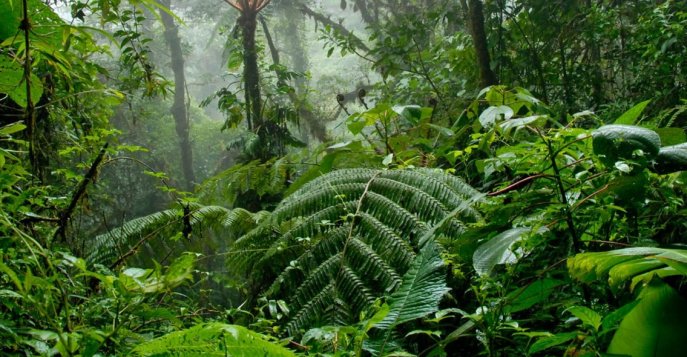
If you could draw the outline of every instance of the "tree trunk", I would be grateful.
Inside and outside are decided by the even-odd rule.
[[[257,134],[259,142],[258,150],[256,153],[256,157],[266,161],[272,153],[272,148],[279,145],[277,143],[271,142],[274,138],[275,129],[273,123],[263,120],[259,70],[255,40],[258,13],[248,9],[242,12],[238,22],[242,30],[242,34],[244,55],[244,75],[246,106],[246,110],[248,121],[252,120],[252,131]]]
[[[239,24],[242,30],[242,34],[244,55],[244,73],[245,89],[250,101],[247,105],[247,109],[253,119],[253,126],[255,131],[260,132],[262,124],[261,112],[262,108],[260,87],[259,82],[259,71],[257,57],[257,53],[255,45],[256,21],[256,13],[249,11],[244,11],[239,19]]]
[[[594,107],[598,108],[603,104],[604,100],[603,84],[604,78],[601,66],[601,50],[596,40],[592,38],[588,38],[586,41],[586,45],[589,50],[588,62],[592,69],[592,99]],[[592,0],[588,0],[584,3],[586,4],[587,17],[587,21],[593,21],[591,11],[593,11],[593,5]],[[588,26],[593,26],[592,24],[588,23]]]
[[[468,12],[470,32],[475,49],[480,73],[480,77],[481,87],[486,87],[497,84],[498,82],[495,75],[490,66],[491,61],[489,53],[484,21],[483,6],[481,0],[468,0]]]
[[[177,134],[179,138],[180,151],[182,171],[184,176],[186,189],[192,189],[195,179],[193,167],[192,150],[189,137],[190,126],[186,103],[186,84],[184,70],[184,61],[181,44],[178,32],[178,28],[173,19],[167,12],[160,10],[159,13],[165,28],[164,38],[170,51],[171,62],[171,66],[174,73],[175,83],[174,100],[171,111],[175,121]],[[159,0],[160,4],[170,9],[171,0]]]
[[[326,127],[322,121],[300,101],[297,94],[293,92],[288,92],[289,99],[297,110],[299,117],[306,122],[311,134],[320,141],[323,142],[327,140]],[[266,23],[263,18],[259,18],[269,47],[273,62],[276,65],[280,65],[280,58],[279,53],[273,41],[269,30]],[[285,84],[283,78],[281,78],[278,70],[276,74],[278,77],[279,85]]]

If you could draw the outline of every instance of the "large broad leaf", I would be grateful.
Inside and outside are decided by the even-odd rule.
[[[685,143],[687,140],[687,135],[683,128],[675,127],[665,127],[653,129],[659,135],[662,145],[667,146],[671,146]]]
[[[668,249],[647,247],[634,247],[605,252],[583,253],[568,259],[568,269],[572,277],[584,282],[590,282],[608,277],[608,283],[613,288],[617,288],[626,281],[632,279],[631,289],[635,287],[638,283],[650,281],[654,275],[661,277],[680,275],[687,276],[687,250]]]
[[[592,133],[594,153],[598,155],[601,161],[608,167],[613,167],[617,161],[624,160],[628,160],[646,165],[658,154],[661,144],[660,136],[654,131],[644,128],[628,125],[607,125],[599,128]]]
[[[637,104],[619,117],[615,120],[614,124],[619,124],[630,125],[635,124],[637,120],[646,107],[652,100],[648,100]]]
[[[444,264],[440,256],[439,250],[435,243],[429,242],[422,250],[404,276],[400,288],[393,293],[389,302],[389,312],[384,319],[375,325],[375,328],[388,329],[405,322],[420,318],[438,310],[438,305],[443,295],[449,290],[446,285],[443,268]]]
[[[0,55],[0,93],[5,93],[17,104],[23,108],[27,107],[28,103],[26,93],[26,83],[24,79],[24,68],[17,62],[4,55]],[[42,95],[43,91],[43,85],[39,78],[34,74],[30,74],[31,100],[33,104],[37,103]]]
[[[685,354],[685,339],[687,335],[687,324],[685,320],[687,316],[687,301],[683,298],[668,285],[655,278],[641,291],[639,303],[633,308],[623,320],[613,338],[608,350],[610,354],[629,355],[634,357],[655,356],[679,356]]]
[[[480,246],[473,255],[473,266],[477,273],[481,276],[489,275],[495,266],[501,264],[512,263],[517,260],[517,256],[511,249],[514,243],[519,241],[528,234],[532,233],[532,229],[528,227],[517,227],[499,234]],[[541,229],[538,233],[543,233]]]
[[[652,166],[652,170],[660,174],[667,174],[669,173],[687,170],[687,144],[682,143],[677,145],[664,147],[660,149],[655,161]]]
[[[502,105],[500,106],[492,106],[488,108],[483,112],[479,115],[479,121],[483,128],[490,128],[497,122],[511,119],[513,117],[514,113],[513,109],[507,106]]]
[[[415,105],[408,105],[406,106],[395,106],[391,109],[403,118],[407,120],[411,125],[417,125],[422,120],[431,117],[431,108],[423,108],[419,106]]]
[[[32,24],[31,33],[31,38],[35,40],[37,39],[49,43],[54,46],[61,46],[62,32],[56,30],[55,26],[64,25],[66,24],[43,0],[27,0],[29,18]],[[22,31],[20,28],[20,22],[23,17],[23,1],[17,0],[10,1],[4,0],[0,2],[0,42],[8,39],[21,40],[20,35]]]
[[[535,281],[528,285],[515,290],[511,292],[506,296],[507,304],[504,309],[510,313],[518,312],[529,308],[539,303],[544,301],[560,286],[564,284],[564,282],[559,280],[549,278],[545,278],[540,280]]]
[[[16,34],[19,29],[21,8],[21,4],[18,2],[6,1],[2,1],[0,4],[0,41],[10,37]]]
[[[131,351],[130,356],[189,356],[234,356],[238,357],[243,356],[247,357],[258,356],[296,356],[293,352],[277,344],[267,341],[266,337],[258,333],[249,330],[244,327],[219,323],[209,323],[196,326],[186,330],[171,333],[138,346]]]

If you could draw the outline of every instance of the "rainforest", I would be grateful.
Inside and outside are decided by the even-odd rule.
[[[687,1],[669,0],[0,0],[0,356],[627,356],[684,356],[687,318]]]

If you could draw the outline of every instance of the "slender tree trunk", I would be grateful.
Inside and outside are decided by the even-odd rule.
[[[244,56],[244,73],[245,89],[250,99],[247,110],[249,110],[253,119],[253,126],[256,131],[260,132],[262,124],[261,112],[262,108],[260,87],[259,82],[259,72],[255,42],[255,37],[257,22],[256,18],[257,14],[250,11],[244,11],[239,19],[239,23],[242,29],[242,33]]]
[[[165,40],[170,51],[171,62],[171,66],[174,73],[175,81],[174,101],[171,110],[176,126],[176,131],[179,138],[181,164],[186,186],[186,189],[192,189],[195,179],[193,168],[192,150],[189,135],[190,127],[188,114],[186,104],[186,83],[184,71],[184,60],[182,51],[181,42],[178,32],[178,27],[175,23],[173,17],[164,11],[160,10],[159,13],[165,28]],[[160,4],[170,9],[171,0],[159,0]]]
[[[323,122],[311,111],[301,103],[295,92],[288,92],[289,98],[298,112],[300,118],[306,121],[312,135],[322,142],[327,140],[326,128]],[[276,65],[280,65],[280,58],[278,50],[274,43],[268,27],[264,19],[261,16],[260,20],[270,51],[273,62]],[[280,77],[278,79],[280,85],[284,84],[284,79]],[[279,76],[278,71],[275,75]]]
[[[468,0],[467,7],[469,20],[470,32],[476,52],[480,75],[481,86],[485,87],[497,84],[498,82],[496,77],[490,66],[491,61],[489,53],[484,21],[483,6],[481,0]]]
[[[594,106],[598,108],[604,101],[603,84],[604,78],[601,66],[601,50],[598,43],[593,39],[588,39],[586,44],[589,49],[589,62],[592,68],[592,99]],[[593,4],[591,0],[587,0],[586,3],[588,12],[593,11]],[[590,19],[592,15],[588,13],[586,19]]]
[[[562,83],[565,101],[566,108],[563,112],[567,113],[573,106],[573,100],[571,95],[570,80],[568,72],[567,63],[567,57],[565,53],[566,49],[562,34],[559,34],[558,39],[559,56],[561,64],[562,79]]]
[[[272,135],[276,133],[273,123],[263,120],[259,70],[255,40],[258,13],[247,9],[241,14],[238,22],[242,30],[242,35],[244,55],[244,74],[246,106],[247,117],[252,120],[252,130],[257,134],[259,142],[257,157],[263,160],[268,159],[274,148],[280,145],[274,142],[277,138]]]
[[[301,36],[295,34],[299,34],[299,25],[304,19],[303,14],[292,6],[282,6],[282,11],[295,20],[288,21],[286,25],[285,33],[294,35],[285,36],[285,46],[289,49],[288,54],[290,57],[294,67],[297,72],[304,73],[308,70],[308,63],[307,52],[303,45],[303,41]],[[297,90],[299,94],[303,93],[305,89],[306,83],[304,78],[299,76],[295,80]]]
[[[368,0],[356,0],[355,3],[357,7],[361,14],[361,16],[364,22],[369,25],[376,25],[376,22],[373,16],[369,13],[366,2]]]

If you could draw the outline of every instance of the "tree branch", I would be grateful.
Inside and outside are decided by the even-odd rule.
[[[304,14],[312,18],[316,21],[329,26],[336,31],[340,32],[344,36],[352,38],[355,42],[357,46],[366,52],[369,52],[370,50],[360,38],[356,36],[350,31],[342,25],[321,14],[314,11],[303,4],[299,4],[298,9]]]
[[[72,197],[70,204],[60,216],[59,221],[59,227],[52,239],[59,238],[63,241],[66,241],[66,229],[69,221],[78,203],[85,193],[89,183],[93,181],[96,175],[97,170],[105,155],[109,143],[105,143],[101,149],[98,155],[91,165],[89,170],[85,176],[78,185]]]

